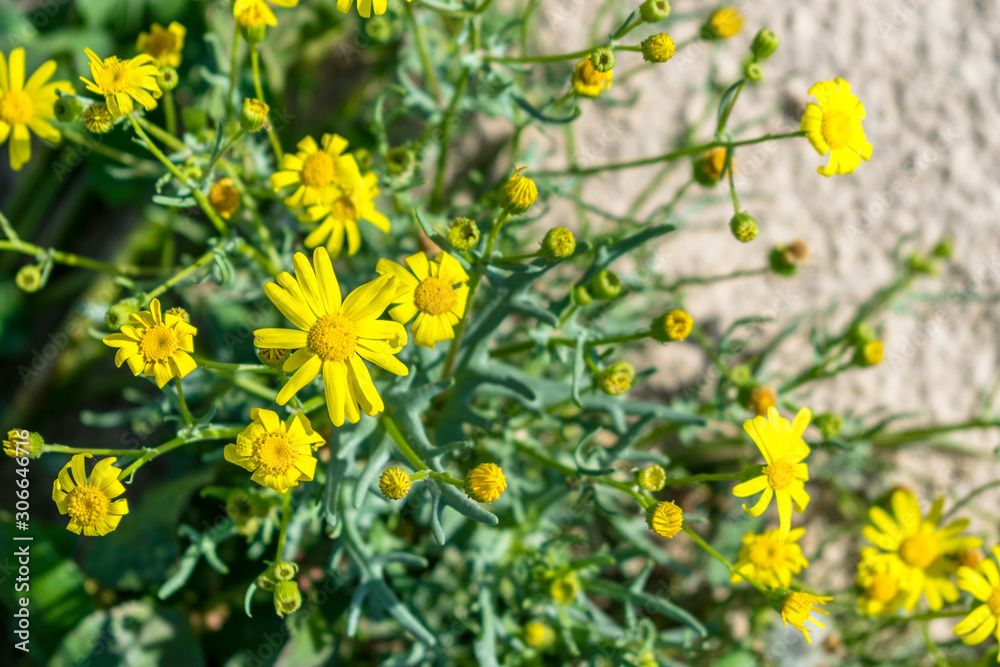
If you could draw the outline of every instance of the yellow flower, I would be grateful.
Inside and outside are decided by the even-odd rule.
[[[116,461],[115,457],[102,459],[94,467],[88,480],[84,460],[93,456],[89,453],[74,455],[69,463],[62,468],[53,484],[52,496],[61,514],[69,514],[70,520],[67,529],[72,532],[89,536],[102,536],[115,530],[123,516],[129,512],[126,499],[111,500],[124,493],[124,487],[118,478],[121,471],[112,465]]]
[[[297,412],[284,423],[274,411],[256,408],[251,408],[252,421],[237,437],[236,444],[226,444],[224,451],[225,459],[253,473],[251,480],[283,494],[302,481],[312,481],[317,463],[311,452],[324,444],[324,439],[312,429],[310,422],[303,413]]]
[[[903,607],[911,611],[924,593],[931,609],[937,611],[942,607],[942,597],[951,603],[958,599],[958,592],[950,579],[958,567],[952,558],[964,550],[978,547],[983,543],[979,538],[958,536],[970,523],[965,519],[955,521],[942,528],[938,528],[942,518],[943,498],[936,499],[927,516],[922,519],[916,495],[908,491],[897,489],[890,498],[893,516],[877,506],[869,509],[869,517],[873,525],[866,526],[862,534],[880,550],[897,555],[901,563],[899,586],[908,593]]]
[[[351,190],[359,186],[362,180],[355,158],[349,154],[343,154],[349,142],[338,135],[323,134],[321,147],[309,136],[298,143],[299,151],[295,154],[287,154],[282,157],[281,170],[269,177],[275,192],[292,184],[298,185],[296,191],[284,200],[285,204],[294,210],[307,206],[334,202],[344,190]]]
[[[587,97],[597,97],[605,90],[611,87],[613,75],[613,70],[603,73],[596,70],[591,63],[589,57],[583,59],[577,64],[572,77],[572,84],[573,90],[576,94]]]
[[[861,550],[862,561],[859,565],[855,583],[863,590],[858,600],[859,609],[868,616],[877,616],[887,614],[894,614],[905,601],[908,594],[899,587],[900,577],[903,571],[903,564],[895,554],[884,554],[871,547],[867,547]]]
[[[553,598],[559,602],[568,604],[574,601],[580,593],[581,588],[576,572],[572,572],[565,576],[554,579],[550,585],[550,593]]]
[[[544,623],[537,621],[530,621],[523,627],[523,635],[525,644],[535,649],[543,651],[554,644],[556,637],[554,632],[551,627]]]
[[[744,503],[743,509],[752,516],[760,516],[770,504],[772,497],[776,498],[780,522],[779,539],[787,540],[790,534],[793,503],[796,511],[803,512],[811,499],[804,489],[804,483],[809,478],[807,464],[802,462],[811,451],[801,437],[809,423],[811,412],[806,407],[799,411],[792,424],[779,416],[777,409],[771,407],[766,418],[759,416],[745,422],[743,426],[763,454],[767,463],[761,475],[734,487],[733,492],[737,497],[744,497],[763,492],[755,506],[748,509]]]
[[[790,531],[786,539],[781,539],[778,530],[769,530],[759,534],[750,531],[742,538],[742,545],[735,568],[739,572],[769,588],[789,588],[793,576],[810,565],[804,557],[800,546],[796,543],[806,531],[803,527]],[[732,583],[739,583],[744,579],[738,574],[734,573],[731,578]]]
[[[53,107],[58,97],[57,91],[73,94],[73,89],[67,81],[48,82],[57,67],[55,61],[46,61],[25,83],[25,52],[22,47],[11,51],[9,64],[0,51],[0,145],[10,139],[9,156],[11,168],[16,172],[30,159],[31,149],[29,129],[45,141],[57,143],[61,140],[61,133],[47,121],[55,118]]]
[[[223,178],[213,184],[210,190],[208,199],[211,206],[221,217],[227,220],[239,209],[240,203],[240,195],[234,186],[231,178]]]
[[[320,223],[305,238],[304,245],[308,248],[314,248],[325,242],[326,246],[332,257],[338,257],[343,246],[345,232],[348,243],[348,255],[352,256],[360,249],[361,240],[358,223],[363,218],[387,234],[390,229],[390,220],[375,209],[374,199],[378,195],[377,176],[372,172],[368,172],[354,187],[343,190],[338,196],[328,201],[308,207],[298,219],[302,222]]]
[[[672,502],[660,502],[647,508],[646,513],[646,519],[648,527],[659,535],[666,538],[672,538],[683,528],[683,513],[681,508]]]
[[[482,503],[493,502],[501,496],[507,487],[506,480],[501,468],[493,463],[484,463],[477,466],[467,473],[464,486],[466,494],[472,499]]]
[[[963,635],[962,642],[968,645],[980,644],[992,633],[1000,641],[1000,572],[993,560],[984,560],[974,569],[962,565],[958,572],[959,588],[970,593],[978,600],[984,603],[976,608],[961,622],[953,628],[956,635]],[[993,557],[1000,563],[1000,545],[992,549]]]
[[[750,393],[747,407],[759,416],[766,416],[771,409],[777,406],[777,394],[773,387],[769,386],[761,386],[753,389]]]
[[[269,5],[272,4],[286,8],[294,7],[298,4],[298,0],[270,0],[270,2],[263,0],[236,0],[233,7],[233,13],[234,17],[249,20],[247,17],[254,16],[254,22],[258,21],[265,25],[273,26],[277,25],[277,20]]]
[[[831,154],[827,168],[820,167],[816,170],[824,176],[852,173],[860,164],[862,159],[868,161],[872,153],[872,146],[867,140],[861,122],[865,117],[864,107],[860,100],[850,92],[850,84],[839,77],[831,81],[818,82],[809,89],[808,93],[816,97],[819,103],[808,103],[800,124],[800,130],[806,132],[806,137],[820,155]]]
[[[162,314],[159,300],[154,298],[150,304],[150,310],[133,313],[128,317],[132,324],[122,326],[119,333],[107,335],[102,341],[108,346],[118,348],[115,360],[117,368],[126,362],[135,375],[144,374],[155,379],[156,384],[161,388],[174,377],[183,378],[196,368],[196,363],[189,353],[194,353],[193,338],[198,330],[186,322],[178,315],[170,313]]]
[[[820,628],[826,628],[823,624],[810,617],[812,611],[828,615],[829,612],[816,608],[819,605],[823,605],[827,602],[833,600],[833,597],[823,597],[801,592],[791,592],[782,604],[781,615],[785,628],[790,624],[795,628],[801,631],[809,643],[811,644],[810,629],[805,627],[804,622],[808,621]]]
[[[137,51],[150,55],[162,66],[178,67],[182,59],[182,52],[187,29],[178,22],[172,22],[166,29],[157,22],[153,22],[149,33],[141,32],[138,37],[136,45]]]
[[[401,265],[386,259],[381,258],[375,270],[381,275],[391,275],[397,279],[397,291],[393,299],[393,304],[400,304],[390,309],[389,314],[397,323],[404,324],[416,317],[411,330],[415,344],[432,349],[437,342],[454,338],[454,327],[464,315],[469,288],[465,283],[470,279],[458,261],[446,252],[440,251],[432,262],[421,251],[404,259],[409,271]]]
[[[375,15],[380,15],[384,14],[387,8],[387,0],[357,0],[357,4],[359,15],[365,18],[370,18],[373,7]],[[355,0],[337,0],[337,9],[343,13],[348,13]]]
[[[742,15],[736,8],[726,7],[715,11],[710,17],[706,25],[704,32],[706,38],[725,39],[733,37],[741,30],[744,20]]]
[[[379,487],[382,494],[385,498],[393,500],[399,500],[406,496],[412,485],[412,481],[410,476],[407,471],[400,467],[392,467],[385,470],[381,475],[379,481]]]
[[[90,61],[90,68],[94,81],[80,77],[90,91],[104,96],[108,109],[115,118],[131,113],[134,108],[133,100],[138,102],[148,111],[156,107],[155,98],[159,98],[162,94],[157,82],[159,71],[153,56],[142,54],[132,59],[121,60],[114,55],[102,60],[88,47],[85,51]]]
[[[314,250],[312,267],[304,254],[297,252],[293,258],[296,276],[283,272],[277,276],[277,283],[265,283],[264,291],[280,312],[301,330],[274,328],[256,330],[254,344],[259,348],[278,348],[297,350],[284,363],[283,370],[295,373],[278,394],[276,402],[283,406],[299,390],[322,373],[328,412],[334,426],[342,426],[346,419],[355,424],[360,418],[359,407],[370,417],[384,410],[384,405],[372,380],[365,359],[396,375],[408,375],[408,368],[394,357],[408,341],[405,329],[398,323],[377,319],[389,304],[396,290],[395,278],[385,276],[362,285],[342,300],[340,287],[327,250],[320,246]]]
[[[650,333],[651,337],[660,342],[681,341],[687,338],[693,329],[693,319],[687,312],[679,309],[673,309],[653,320]]]

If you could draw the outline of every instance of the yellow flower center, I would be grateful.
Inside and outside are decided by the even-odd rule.
[[[930,565],[938,556],[938,550],[936,542],[932,536],[924,533],[918,533],[905,539],[900,547],[899,552],[900,556],[907,564],[916,568],[924,569]]]
[[[869,597],[881,603],[889,603],[895,598],[898,592],[898,585],[895,578],[887,574],[879,574],[874,577],[867,591]]]
[[[778,459],[764,468],[764,472],[772,489],[776,491],[787,489],[795,480],[795,466],[786,459]]]
[[[333,181],[335,174],[335,166],[333,158],[328,154],[322,151],[318,151],[305,159],[301,172],[301,181],[306,187],[321,188],[328,186]]]
[[[769,539],[764,539],[756,542],[750,547],[750,561],[757,567],[768,569],[776,568],[784,562],[785,558],[785,546],[777,541]]]
[[[146,52],[156,58],[173,53],[177,47],[177,42],[176,35],[170,31],[161,29],[157,30],[154,29],[146,44]]]
[[[993,590],[991,595],[987,603],[989,606],[994,616],[1000,617],[1000,586],[996,586]]]
[[[342,196],[335,201],[331,207],[331,211],[337,219],[358,220],[359,218],[356,207],[350,197],[346,196]]]
[[[106,517],[110,502],[107,496],[93,485],[76,486],[69,494],[67,502],[69,515],[76,523],[82,526],[93,526]]]
[[[311,328],[308,335],[308,346],[322,359],[328,361],[342,361],[351,357],[355,352],[358,336],[357,326],[349,318],[339,315],[324,315]]]
[[[269,475],[281,475],[287,472],[293,465],[297,457],[296,449],[289,440],[287,434],[280,432],[267,432],[255,444],[252,458],[260,470]]]
[[[266,25],[266,16],[260,6],[255,4],[242,12],[237,18],[238,23],[245,28],[258,28]]]
[[[453,287],[439,277],[430,276],[419,283],[414,292],[414,302],[418,309],[428,314],[437,316],[449,312],[455,304],[456,297]]]
[[[0,95],[0,120],[10,125],[24,124],[31,120],[34,114],[34,105],[30,96],[22,90],[20,91],[10,91],[4,94]]]
[[[139,351],[147,361],[167,361],[178,349],[178,342],[173,330],[162,324],[157,324],[147,329],[143,334],[139,342]]]
[[[846,113],[839,111],[832,111],[824,114],[821,130],[822,135],[827,144],[833,149],[840,149],[847,145],[851,137],[851,121]]]
[[[95,83],[102,91],[106,95],[111,95],[125,92],[129,86],[129,61],[121,61],[116,56],[111,56],[103,61],[104,69],[95,76]]]

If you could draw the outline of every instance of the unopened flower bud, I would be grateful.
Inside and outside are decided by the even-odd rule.
[[[398,146],[389,149],[386,153],[385,158],[386,169],[390,175],[400,177],[409,175],[412,171],[414,164],[414,157],[411,151],[405,146]]]
[[[256,353],[262,364],[270,368],[280,369],[291,353],[288,349],[276,348],[259,348]]]
[[[660,63],[669,61],[673,56],[676,50],[676,46],[674,41],[671,36],[665,33],[660,33],[649,37],[643,40],[640,45],[644,61],[652,63]]]
[[[481,503],[493,502],[502,495],[507,486],[506,480],[501,468],[493,463],[484,463],[477,466],[467,473],[465,480],[464,489],[469,498]]]
[[[838,413],[823,413],[818,415],[813,419],[813,423],[821,433],[825,439],[830,439],[835,437],[840,434],[843,426],[843,419]]]
[[[64,123],[70,123],[79,118],[83,111],[83,107],[80,101],[74,95],[63,95],[58,98],[53,105],[53,112],[57,120]]]
[[[297,582],[293,581],[277,581],[274,586],[274,598],[275,610],[279,617],[293,613],[301,607],[302,597]]]
[[[32,293],[36,292],[44,286],[42,278],[42,271],[40,265],[32,264],[22,266],[15,275],[15,284],[23,291],[27,293]]]
[[[576,573],[573,572],[565,576],[557,578],[552,581],[550,585],[550,594],[556,601],[567,604],[573,602],[579,594],[581,589]]]
[[[543,239],[541,250],[544,257],[551,262],[559,261],[572,255],[576,247],[576,242],[573,234],[567,227],[558,227],[548,230]]]
[[[231,218],[238,210],[240,206],[240,196],[233,183],[232,179],[227,177],[219,180],[213,184],[210,190],[208,198],[210,204],[215,211],[223,218],[227,220]]]
[[[671,502],[660,502],[647,508],[646,515],[647,524],[649,528],[659,535],[666,538],[672,538],[682,529],[683,523],[683,513],[680,507]]]
[[[275,581],[290,581],[294,578],[298,571],[298,565],[290,562],[279,561],[274,563],[271,568]]]
[[[179,75],[174,67],[164,65],[159,68],[158,76],[156,77],[158,86],[162,92],[169,92],[174,90],[179,83]]]
[[[241,34],[248,43],[252,45],[256,44],[262,41],[266,35],[267,23],[267,16],[264,11],[271,11],[265,6],[263,10],[258,4],[255,3],[250,5],[247,9],[239,14],[236,19]]]
[[[884,354],[883,344],[881,340],[873,340],[857,347],[855,353],[854,361],[857,365],[865,367],[874,366],[878,364],[882,361]]]
[[[761,61],[770,57],[777,49],[779,45],[779,38],[773,31],[767,28],[762,28],[756,35],[751,46],[751,51],[756,59]]]
[[[640,488],[652,492],[658,492],[664,488],[666,480],[666,473],[662,466],[658,464],[654,464],[636,472],[636,482]]]
[[[106,313],[105,318],[105,322],[109,330],[117,333],[122,325],[128,323],[130,315],[138,311],[141,305],[138,298],[132,297],[121,300],[110,307]]]
[[[653,320],[651,324],[650,336],[661,343],[685,340],[690,334],[693,328],[693,320],[687,312],[679,309],[673,309]]]
[[[954,254],[954,240],[949,237],[944,237],[937,243],[932,251],[932,255],[937,258],[947,260],[952,258]]]
[[[770,407],[777,407],[777,394],[773,387],[769,386],[761,386],[753,389],[750,393],[747,407],[758,416],[766,416]]]
[[[757,236],[759,232],[759,227],[757,221],[746,212],[741,212],[736,214],[731,218],[729,226],[734,237],[741,242],[746,243],[753,241]]]
[[[803,240],[797,239],[786,245],[777,245],[772,248],[769,254],[769,263],[771,268],[776,274],[784,276],[791,276],[795,274],[800,266],[806,262],[810,255],[810,248]]]
[[[614,298],[619,295],[622,289],[622,283],[616,274],[606,269],[602,269],[592,278],[589,284],[589,290],[593,297],[599,300],[609,300]]]
[[[478,226],[475,221],[464,217],[460,217],[454,219],[450,224],[448,229],[447,238],[450,244],[457,250],[468,250],[473,248],[479,243],[480,233]]]
[[[585,306],[590,305],[593,301],[593,297],[588,289],[585,285],[578,285],[572,290],[572,295],[574,302],[581,306]]]
[[[6,438],[2,444],[3,451],[8,457],[15,458],[24,458],[35,459],[40,458],[43,453],[44,441],[41,435],[35,432],[30,432],[24,429],[14,429],[7,432]]]
[[[616,58],[613,51],[609,48],[605,47],[601,47],[591,52],[590,59],[591,65],[597,72],[606,73],[612,70],[615,66],[616,62]]]
[[[400,467],[392,467],[385,470],[381,475],[379,481],[379,487],[382,494],[385,498],[392,500],[399,500],[406,496],[412,486],[412,482],[409,473],[404,469]]]
[[[744,66],[744,77],[751,82],[759,82],[763,77],[763,69],[757,62],[749,61]]]
[[[519,167],[505,183],[502,190],[502,207],[509,215],[518,215],[527,211],[537,200],[538,192],[536,184],[530,178],[519,175],[528,167]]]
[[[718,183],[725,167],[726,149],[721,147],[717,147],[703,154],[694,161],[693,166],[693,178],[700,184],[706,187],[713,187]],[[735,167],[735,158],[731,162],[731,168]]]
[[[373,157],[368,149],[361,147],[352,152],[352,154],[356,162],[361,173],[365,173],[371,170],[373,163]]]
[[[662,20],[668,17],[672,8],[667,0],[646,0],[640,6],[640,15],[643,21],[647,23],[654,23]]]
[[[609,395],[621,395],[625,393],[630,389],[635,378],[635,369],[629,362],[621,361],[612,365],[600,374],[599,379],[599,385],[602,391]]]
[[[269,115],[269,107],[264,101],[254,98],[246,98],[242,106],[240,118],[241,128],[247,132],[258,132],[264,127]]]
[[[105,104],[101,103],[93,103],[83,111],[83,122],[86,129],[93,134],[103,134],[109,132],[113,127],[115,120]]]

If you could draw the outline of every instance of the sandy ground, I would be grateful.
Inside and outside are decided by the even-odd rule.
[[[955,260],[940,277],[921,279],[915,292],[952,295],[940,302],[914,302],[872,323],[884,328],[886,361],[876,368],[849,372],[792,397],[820,411],[866,412],[877,407],[916,414],[913,423],[962,421],[972,416],[997,378],[1000,320],[992,295],[1000,294],[1000,248],[996,233],[1000,131],[995,36],[1000,30],[1000,6],[986,2],[903,0],[886,3],[809,0],[803,3],[744,2],[744,32],[715,47],[695,46],[612,89],[611,96],[625,101],[638,92],[638,104],[630,108],[586,104],[575,130],[579,148],[594,165],[656,155],[676,146],[684,126],[703,114],[704,84],[714,65],[721,81],[736,81],[754,32],[767,25],[781,35],[781,47],[765,65],[766,81],[745,91],[729,125],[735,127],[771,112],[768,122],[744,131],[740,138],[796,129],[811,83],[839,76],[848,80],[867,108],[866,130],[874,155],[852,175],[825,178],[814,171],[825,162],[802,138],[739,151],[738,187],[744,205],[761,223],[761,235],[750,245],[736,243],[725,226],[732,209],[724,190],[713,206],[680,206],[676,215],[689,227],[663,243],[661,267],[669,278],[763,266],[769,246],[802,237],[813,249],[814,263],[793,280],[769,276],[692,289],[686,303],[698,322],[721,321],[723,328],[736,318],[775,310],[783,323],[797,314],[840,303],[834,322],[842,324],[858,303],[894,277],[892,250],[904,234],[916,235],[912,247],[930,248],[945,233],[955,238]],[[895,473],[870,483],[873,496],[896,484],[907,484],[926,498],[938,493],[953,499],[1000,475],[1000,462],[959,460],[922,451],[901,452]],[[585,0],[541,0],[540,11],[547,28],[541,52],[558,53],[584,47],[592,15]],[[655,167],[611,173],[589,180],[584,199],[619,214],[657,172]],[[695,377],[703,360],[692,348],[668,346],[660,352],[653,382],[670,388]],[[998,493],[980,496],[974,527],[995,544]],[[988,454],[1000,443],[998,429],[958,434],[952,441]],[[690,174],[685,163],[643,209],[646,214],[667,201]],[[808,361],[806,333],[788,344],[785,358],[792,369]],[[678,42],[696,33],[695,21],[679,20],[664,25]],[[620,53],[616,76],[642,62],[639,54]],[[547,221],[573,218],[570,206],[556,206]],[[711,7],[676,2],[675,15]],[[957,292],[973,293],[974,299],[956,298]],[[547,166],[557,167],[566,163],[555,157]],[[708,127],[697,138],[711,139]]]

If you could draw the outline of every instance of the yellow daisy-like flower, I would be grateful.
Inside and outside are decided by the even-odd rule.
[[[93,456],[88,453],[74,455],[69,463],[63,467],[53,485],[52,496],[61,514],[71,516],[67,529],[75,533],[90,536],[103,536],[115,530],[121,519],[129,511],[126,499],[112,500],[125,492],[124,487],[118,478],[121,471],[112,465],[117,459],[113,457],[103,459],[94,466],[88,481],[84,460]]]
[[[131,113],[134,109],[134,101],[139,103],[148,111],[156,107],[155,98],[159,98],[162,94],[157,82],[159,70],[154,58],[146,53],[131,59],[121,60],[114,55],[103,60],[88,48],[85,52],[90,60],[89,64],[94,81],[80,77],[90,91],[104,96],[108,109],[115,118]]]
[[[362,179],[355,159],[352,155],[343,153],[348,144],[347,140],[337,135],[323,134],[321,147],[310,136],[299,141],[297,154],[284,154],[280,169],[269,178],[275,191],[291,185],[297,185],[295,192],[284,200],[286,205],[296,210],[306,206],[334,202],[346,190],[353,190],[361,185]]]
[[[239,18],[249,12],[249,15],[255,17],[254,23],[259,21],[266,25],[273,26],[277,25],[277,19],[269,5],[272,4],[287,8],[294,7],[298,4],[298,0],[236,0],[233,7],[233,13],[234,17]]]
[[[232,216],[239,209],[240,203],[240,197],[239,193],[234,186],[231,178],[223,178],[212,184],[208,198],[210,204],[215,211],[224,219],[229,220]]]
[[[865,117],[865,109],[860,100],[850,92],[850,84],[839,77],[831,81],[817,82],[807,92],[817,98],[819,104],[808,102],[800,124],[800,130],[806,132],[806,137],[821,156],[830,153],[829,165],[817,169],[818,173],[827,176],[852,173],[860,164],[862,159],[868,161],[874,148],[867,140],[861,122]]]
[[[895,554],[885,554],[872,547],[867,547],[861,550],[862,561],[859,565],[855,583],[863,590],[858,600],[858,608],[868,616],[876,616],[894,614],[904,603],[909,594],[898,586],[903,570],[903,564]]]
[[[376,15],[380,15],[384,14],[387,8],[387,0],[357,0],[357,4],[359,15],[365,18],[370,18],[373,8]],[[343,13],[347,13],[356,0],[337,0],[337,9]]]
[[[278,348],[296,350],[283,364],[283,370],[295,373],[277,395],[276,403],[283,406],[299,390],[322,373],[328,412],[334,426],[342,426],[346,419],[355,424],[360,418],[359,406],[365,414],[372,416],[382,411],[384,405],[372,380],[365,359],[396,375],[408,375],[408,368],[394,357],[408,341],[405,329],[398,323],[378,319],[390,303],[397,288],[394,277],[384,276],[359,287],[342,300],[340,287],[326,247],[315,248],[312,267],[304,254],[297,252],[293,258],[296,276],[283,272],[277,276],[277,283],[266,283],[263,290],[278,310],[300,330],[273,328],[255,330],[255,345],[261,349]]]
[[[477,466],[467,473],[464,488],[467,495],[472,499],[482,503],[493,502],[501,496],[507,487],[506,480],[501,468],[493,463],[484,463]]]
[[[804,557],[800,546],[796,543],[805,533],[804,527],[790,531],[786,539],[781,539],[778,530],[771,530],[758,534],[750,531],[743,538],[738,560],[735,566],[736,571],[769,588],[788,588],[794,575],[810,565]],[[731,578],[732,583],[740,583],[744,578],[735,572]]]
[[[983,541],[974,537],[958,537],[970,523],[967,519],[956,520],[938,529],[942,516],[943,498],[936,499],[927,516],[922,519],[917,497],[909,491],[897,489],[890,498],[893,515],[878,507],[869,509],[869,517],[873,525],[865,526],[863,534],[870,542],[883,551],[897,555],[901,563],[899,586],[909,594],[903,605],[907,611],[914,609],[922,593],[926,596],[929,607],[936,612],[942,607],[942,599],[952,602],[958,599],[958,592],[951,579],[958,567],[954,559],[961,551],[980,547]]]
[[[390,309],[389,314],[397,323],[404,324],[417,317],[410,330],[416,344],[431,349],[438,342],[454,338],[454,327],[464,315],[469,288],[465,283],[470,279],[456,258],[441,250],[432,262],[421,251],[403,259],[410,271],[401,265],[386,259],[380,259],[375,271],[381,275],[391,275],[397,279],[397,291],[392,302],[398,305]]]
[[[958,572],[958,587],[970,593],[978,600],[984,603],[976,608],[961,622],[954,629],[955,634],[962,635],[963,644],[972,645],[981,643],[992,633],[1000,641],[1000,572],[993,560],[984,560],[974,569],[962,565]],[[992,549],[993,556],[1000,564],[1000,545]],[[997,660],[1000,662],[1000,653]]]
[[[314,248],[324,243],[333,258],[339,257],[346,233],[348,245],[348,255],[352,256],[360,249],[361,239],[358,223],[363,218],[387,234],[390,229],[390,221],[386,216],[376,210],[374,200],[378,194],[377,177],[373,171],[365,174],[356,186],[342,191],[340,195],[328,201],[308,207],[299,218],[300,222],[318,223],[305,239],[304,244],[307,248]]]
[[[152,23],[149,33],[141,32],[137,38],[136,47],[137,51],[150,55],[162,66],[178,67],[182,60],[182,52],[186,35],[186,27],[175,21],[165,28],[157,22]]]
[[[770,504],[772,497],[776,498],[780,522],[779,539],[787,540],[790,534],[793,505],[796,511],[803,512],[811,499],[804,489],[804,484],[809,478],[808,467],[803,461],[811,451],[801,437],[811,419],[811,411],[806,408],[801,409],[791,424],[779,415],[777,409],[772,406],[768,409],[767,418],[759,416],[745,422],[743,426],[764,456],[767,463],[761,475],[734,487],[733,492],[737,497],[744,497],[763,492],[758,502],[752,508],[742,507],[751,516],[760,516]]]
[[[183,378],[196,368],[197,364],[189,353],[194,353],[193,338],[198,330],[175,313],[162,313],[159,299],[152,299],[149,310],[130,314],[129,319],[133,324],[122,326],[119,333],[110,334],[103,339],[104,344],[118,349],[115,359],[117,368],[127,362],[134,375],[144,374],[155,379],[156,384],[161,388],[174,377]]]
[[[804,624],[808,621],[820,628],[826,628],[823,624],[810,616],[813,611],[824,614],[829,615],[829,612],[816,608],[820,605],[824,605],[834,597],[823,597],[801,592],[792,592],[786,598],[782,606],[781,615],[785,628],[790,624],[795,628],[801,631],[811,645],[810,628],[806,628]]]
[[[575,68],[572,79],[572,88],[576,94],[587,97],[597,97],[605,90],[612,86],[613,70],[604,73],[596,70],[591,63],[590,58],[588,57],[580,61]]]
[[[251,480],[283,494],[302,481],[311,481],[314,476],[317,461],[311,452],[325,444],[323,437],[316,433],[305,415],[299,411],[283,423],[275,412],[263,409],[251,408],[252,422],[237,437],[236,444],[226,444],[224,451],[225,459],[253,473]]]
[[[57,143],[61,140],[61,133],[47,121],[55,118],[53,107],[58,97],[57,91],[73,94],[73,89],[67,80],[48,83],[57,66],[54,60],[46,61],[25,83],[25,52],[23,48],[16,48],[10,54],[9,63],[0,51],[0,145],[10,138],[9,155],[11,168],[17,172],[30,159],[31,149],[29,129],[45,141]]]

